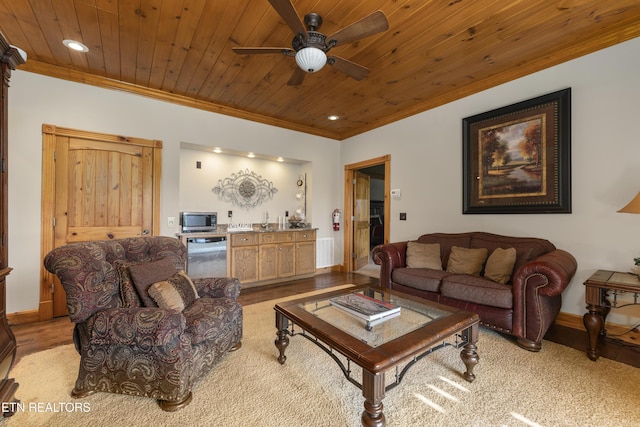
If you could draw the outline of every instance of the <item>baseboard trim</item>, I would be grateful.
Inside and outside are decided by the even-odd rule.
[[[582,316],[577,315],[573,314],[560,312],[557,317],[554,323],[558,324],[558,325],[580,330],[586,331],[582,320]]]
[[[336,265],[332,266],[319,268],[316,269],[316,271],[315,275],[319,275],[334,272],[341,272],[342,270],[342,266],[340,265]]]
[[[640,331],[636,330],[630,330],[630,327],[618,324],[607,322],[605,327],[607,332],[607,336],[615,338],[636,345],[640,342]],[[583,322],[583,316],[560,312],[556,319],[555,324],[566,327],[586,332]]]
[[[31,323],[35,323],[40,321],[40,316],[38,310],[28,310],[28,311],[9,313],[7,315],[7,321],[10,326]]]

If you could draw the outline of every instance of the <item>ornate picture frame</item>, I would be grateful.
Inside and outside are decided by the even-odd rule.
[[[463,119],[463,214],[515,214],[538,213],[571,213],[570,114],[571,88],[562,90]]]

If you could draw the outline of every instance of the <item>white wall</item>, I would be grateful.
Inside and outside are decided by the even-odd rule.
[[[286,163],[232,155],[219,154],[191,149],[182,149],[180,158],[180,211],[213,211],[218,213],[218,224],[227,224],[231,222],[227,215],[229,210],[233,211],[232,223],[263,223],[267,212],[270,223],[278,224],[278,217],[284,217],[286,212],[292,216],[300,205],[304,210],[304,200],[298,201],[296,194],[298,190],[296,183],[300,175],[304,176],[305,165],[290,163]],[[265,198],[261,204],[255,207],[244,208],[221,199],[212,190],[222,180],[240,172],[248,171],[256,173],[264,179],[271,182],[277,190],[271,198]],[[196,168],[197,161],[201,162],[201,169]],[[313,222],[311,214],[306,221]]]
[[[627,271],[640,252],[640,216],[615,213],[640,191],[640,138],[638,132],[640,85],[638,78],[640,67],[640,37],[630,41],[557,66],[349,139],[342,144],[342,164],[350,164],[387,154],[391,155],[390,187],[402,190],[401,200],[391,200],[391,241],[415,239],[421,234],[434,231],[453,232],[478,230],[508,235],[541,237],[572,253],[578,260],[578,271],[564,295],[562,312],[582,315],[585,311],[583,282],[597,269],[610,269]],[[462,122],[463,118],[562,89],[572,87],[572,214],[506,215],[462,215]],[[610,319],[620,324],[632,324],[640,314],[639,306],[613,310]],[[407,212],[407,221],[399,221],[399,212]]]
[[[335,235],[331,229],[331,211],[342,204],[341,194],[335,189],[341,188],[343,181],[339,156],[340,142],[159,101],[130,94],[64,81],[17,70],[12,73],[9,101],[9,265],[14,269],[7,279],[7,312],[11,313],[37,309],[39,302],[39,286],[41,215],[42,123],[83,130],[151,139],[163,140],[163,158],[161,188],[161,235],[173,235],[178,229],[167,229],[167,216],[177,217],[181,209],[180,174],[181,141],[207,146],[221,146],[237,150],[253,151],[267,155],[293,158],[313,163],[313,167],[300,164],[301,173],[313,172],[313,179],[308,179],[308,193],[313,203],[308,203],[308,215],[315,220],[313,225],[319,228],[317,237],[327,237]],[[341,254],[342,246],[335,250]]]
[[[408,240],[427,232],[480,230],[502,234],[543,237],[571,253],[579,260],[578,272],[564,295],[563,312],[584,314],[584,280],[598,268],[626,270],[640,253],[640,245],[634,238],[640,234],[640,216],[615,213],[640,190],[640,147],[636,125],[639,115],[640,84],[637,77],[640,66],[640,39],[635,39],[349,139],[339,142],[127,94],[16,71],[12,74],[9,102],[9,226],[10,266],[15,269],[8,278],[7,301],[8,313],[36,309],[39,301],[41,162],[41,125],[45,123],[78,129],[160,140],[164,142],[161,193],[162,234],[170,235],[177,231],[166,228],[166,216],[177,216],[182,207],[180,193],[180,141],[213,147],[220,145],[231,148],[299,159],[308,162],[308,214],[319,229],[318,237],[336,237],[336,261],[342,263],[342,234],[331,231],[331,213],[335,207],[342,209],[344,165],[391,154],[391,188],[403,190],[401,200],[391,200],[391,240]],[[538,215],[462,215],[462,153],[461,120],[466,117],[565,88],[572,87],[572,214]],[[636,306],[620,310],[610,319],[627,325],[639,313]],[[398,221],[398,212],[407,212],[407,221]]]

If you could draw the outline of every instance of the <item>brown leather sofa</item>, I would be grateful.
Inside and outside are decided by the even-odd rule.
[[[372,254],[374,262],[380,266],[380,285],[446,305],[460,308],[479,314],[483,326],[514,336],[521,347],[531,351],[540,351],[543,337],[559,313],[561,306],[561,294],[568,285],[577,268],[577,263],[574,257],[566,251],[558,249],[548,240],[525,237],[512,237],[480,232],[463,233],[434,233],[421,235],[415,242],[440,245],[441,270],[434,268],[408,268],[406,261],[408,241],[377,245]],[[446,271],[453,246],[461,248],[486,248],[489,255],[497,248],[515,248],[515,262],[511,275],[503,285],[484,276],[484,266],[479,276],[450,273]]]

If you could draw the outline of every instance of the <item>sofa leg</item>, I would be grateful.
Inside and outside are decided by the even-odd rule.
[[[530,340],[523,338],[518,338],[517,340],[517,344],[522,348],[529,351],[536,352],[540,351],[541,349],[541,342],[538,342]]]
[[[94,390],[80,390],[76,388],[74,388],[71,393],[72,398],[83,398],[94,394],[97,392]]]
[[[235,345],[231,347],[229,351],[232,352],[237,350],[241,348],[242,344],[241,340],[240,342],[239,340]]]
[[[192,392],[189,392],[187,396],[182,400],[178,402],[169,401],[163,400],[158,400],[158,403],[162,410],[169,412],[174,412],[179,410],[185,407],[191,403],[192,399]]]

